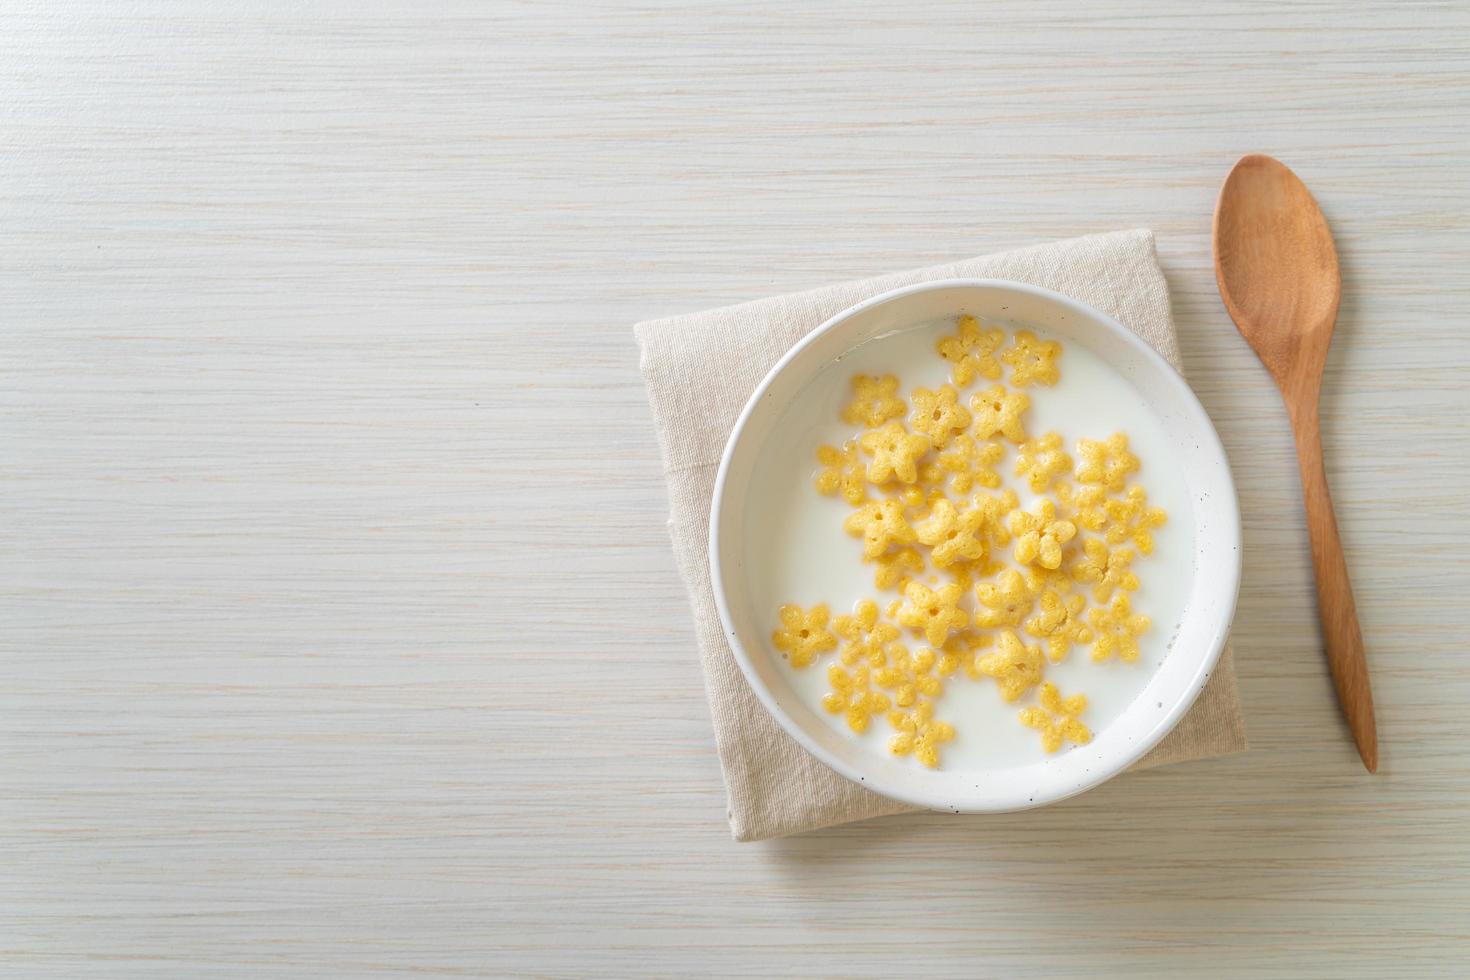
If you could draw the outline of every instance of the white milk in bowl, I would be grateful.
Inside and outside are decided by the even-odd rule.
[[[824,497],[815,487],[818,446],[841,446],[867,429],[842,420],[854,375],[896,375],[907,410],[897,420],[909,426],[907,405],[915,388],[956,387],[960,404],[996,384],[1024,392],[1031,400],[1022,418],[1028,438],[1058,432],[1076,470],[1078,439],[1104,440],[1121,431],[1141,466],[1125,483],[1145,489],[1149,507],[1162,508],[1171,518],[1151,531],[1153,550],[1146,556],[1131,538],[1107,545],[1109,553],[1131,549],[1138,588],[1127,591],[1133,613],[1149,616],[1152,625],[1137,638],[1138,659],[1094,661],[1092,642],[1075,642],[1058,664],[1045,659],[1043,678],[1065,697],[1083,693],[1088,705],[1078,718],[1095,735],[1126,710],[1163,660],[1180,625],[1195,572],[1185,476],[1173,467],[1162,427],[1131,383],[1078,341],[1067,340],[1056,362],[1061,376],[1055,385],[1015,386],[1008,365],[1000,379],[977,377],[964,387],[951,382],[952,364],[935,353],[938,341],[956,333],[956,318],[946,318],[869,341],[827,365],[789,406],[763,447],[747,490],[747,587],[755,608],[768,616],[770,632],[779,629],[778,609],[791,603],[805,610],[826,603],[833,618],[870,599],[902,633],[899,642],[912,653],[930,647],[927,638],[897,623],[889,612],[902,593],[875,585],[876,565],[863,561],[863,542],[843,528],[855,508],[840,494]],[[1029,765],[1048,757],[1041,732],[1022,723],[1022,711],[1039,705],[1041,684],[1032,685],[1013,703],[1004,699],[998,680],[961,669],[942,680],[943,693],[931,698],[933,717],[952,726],[954,736],[940,747],[939,768],[946,771],[993,770]],[[854,734],[844,714],[823,710],[822,701],[833,690],[828,667],[841,663],[840,647],[822,652],[811,664],[797,669],[788,658],[781,666],[793,688],[831,728],[878,756],[891,757],[897,690],[871,681],[871,689],[889,701],[889,709],[874,712],[864,733]],[[990,497],[1013,489],[1021,509],[1034,510],[1041,498],[1014,469],[1018,446],[997,436],[1004,453],[993,467],[1004,482],[999,489],[974,488]],[[1106,528],[1088,528],[1062,505],[1059,516],[1078,526],[1077,536],[1066,543],[1059,570],[1067,573],[1083,555],[1085,539],[1105,541]],[[1020,626],[972,629],[973,635],[993,644],[1007,631],[1045,653],[1048,642]],[[1111,601],[1097,601],[1093,584],[1077,582],[1064,595],[1086,597],[1080,621],[1090,625],[1095,610],[1108,611]],[[1005,331],[997,355],[1012,345],[1016,330],[1029,330],[1044,342],[1056,338],[1028,325],[981,320],[979,327]],[[913,579],[934,589],[953,579],[935,564],[922,546],[926,568]],[[1014,543],[992,542],[991,554],[1007,568],[1026,569],[1013,558]],[[967,589],[958,606],[972,618],[979,606],[973,589]],[[929,505],[917,504],[907,512],[913,524],[923,521]],[[972,496],[951,490],[946,494],[961,510]],[[1023,622],[1036,618],[1041,610],[1034,596]],[[976,652],[979,660],[999,650],[994,644]],[[879,499],[888,492],[869,486],[868,499]],[[1071,471],[1057,481],[1081,487]],[[1108,491],[1107,500],[1123,501],[1123,493]],[[993,574],[975,579],[979,584],[998,581]],[[768,633],[772,656],[782,657]]]

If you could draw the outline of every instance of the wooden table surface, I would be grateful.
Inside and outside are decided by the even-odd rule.
[[[1425,976],[1463,972],[1470,949],[1470,663],[1466,653],[1470,370],[1470,10],[1462,3],[1000,3],[735,4],[83,3],[11,3],[0,50],[0,977],[133,978],[580,975]],[[630,328],[637,320],[1076,234],[1136,225],[1156,229],[1191,378],[1222,433],[1241,489],[1247,566],[1235,637],[1251,752],[1129,776],[1049,810],[988,819],[911,815],[760,845],[732,844],[684,595],[668,550],[662,478]],[[1382,773],[1363,773],[1339,717],[1320,653],[1297,478],[1279,398],[1222,311],[1209,268],[1208,220],[1219,180],[1245,151],[1278,154],[1312,186],[1337,233],[1346,290],[1324,398],[1326,453],[1369,651],[1382,741]]]

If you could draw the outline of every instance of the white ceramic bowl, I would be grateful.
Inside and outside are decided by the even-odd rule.
[[[1239,511],[1225,453],[1207,414],[1180,375],[1140,338],[1108,316],[1050,290],[999,280],[945,280],[903,288],[870,299],[828,320],[789,351],[763,380],[744,409],[727,445],[717,477],[711,515],[710,548],[713,589],[728,641],[746,677],[767,710],[802,746],[835,771],[885,796],[927,808],[960,812],[996,812],[1043,805],[1089,789],[1127,768],[1161,740],[1191,707],[1219,658],[1235,608],[1241,566]],[[1170,522],[1190,520],[1194,547],[1192,581],[1180,627],[1163,661],[1135,700],[1087,744],[1034,763],[995,771],[926,769],[907,759],[883,759],[824,723],[794,690],[771,643],[771,610],[755,609],[744,587],[749,548],[742,494],[759,462],[761,445],[803,388],[825,366],[864,342],[962,312],[1019,327],[1041,327],[1060,339],[1084,344],[1136,387],[1153,410],[1189,491],[1190,513],[1171,513]]]

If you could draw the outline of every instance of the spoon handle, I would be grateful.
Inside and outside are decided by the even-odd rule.
[[[1318,408],[1314,397],[1291,413],[1301,475],[1325,649],[1339,701],[1364,764],[1370,773],[1377,770],[1377,742],[1373,703],[1360,627],[1323,464]]]

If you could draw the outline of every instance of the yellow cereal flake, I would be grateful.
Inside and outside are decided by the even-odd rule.
[[[890,706],[890,699],[882,692],[871,690],[871,670],[866,666],[859,666],[849,671],[839,664],[831,664],[828,669],[828,679],[832,689],[822,700],[823,707],[831,714],[843,714],[851,730],[857,734],[863,734],[867,730],[871,717],[887,711]]]
[[[860,448],[874,459],[867,465],[866,476],[870,483],[880,484],[893,480],[912,485],[918,479],[918,461],[930,448],[930,441],[925,435],[909,433],[900,422],[893,421],[865,433],[859,439]]]
[[[1076,487],[1062,481],[1054,485],[1053,492],[1061,509],[1079,528],[1094,531],[1101,531],[1109,520],[1108,505],[1114,502],[1108,500],[1106,488],[1097,485]]]
[[[907,409],[902,399],[898,397],[899,379],[893,375],[874,377],[859,374],[852,378],[853,400],[842,410],[842,418],[849,424],[870,427],[876,427],[891,419],[902,417]]]
[[[926,484],[925,477],[928,466],[920,468],[920,482],[909,485],[889,485],[895,494],[911,517],[928,514],[938,501],[947,499],[942,487]]]
[[[969,593],[979,580],[991,577],[1004,569],[1004,564],[988,555],[984,558],[969,562],[957,562],[948,569],[952,581],[961,586],[963,592]]]
[[[978,678],[975,668],[976,653],[993,645],[994,633],[977,633],[967,630],[953,634],[943,645],[935,670],[942,677],[949,677],[963,670],[968,675],[973,678]]]
[[[1001,697],[1009,704],[1018,700],[1028,691],[1041,682],[1044,668],[1044,660],[1039,646],[1026,646],[1014,632],[1006,631],[999,635],[997,651],[976,660],[976,670],[983,675],[996,679]]]
[[[871,560],[878,566],[875,572],[875,585],[881,590],[902,589],[912,576],[920,574],[924,571],[925,563],[918,551],[913,548],[902,548],[879,556]]]
[[[1038,565],[1047,569],[1057,569],[1061,566],[1063,546],[1077,535],[1076,525],[1057,516],[1055,504],[1050,499],[1041,499],[1035,512],[1018,509],[1011,511],[1007,519],[1007,527],[1015,542],[1013,554],[1018,563]]]
[[[1100,485],[1114,492],[1121,492],[1129,475],[1138,471],[1140,467],[1139,458],[1130,452],[1127,435],[1116,433],[1104,441],[1082,439],[1077,443],[1078,463],[1075,475],[1079,483]]]
[[[1018,497],[1014,491],[1008,489],[999,494],[977,494],[972,500],[972,510],[983,514],[987,536],[993,544],[1002,546],[1010,542],[1011,538],[1007,520],[1009,513],[1019,505]]]
[[[1024,476],[1033,492],[1040,493],[1046,492],[1054,479],[1071,472],[1072,460],[1064,450],[1061,436],[1053,431],[1042,436],[1028,440],[1020,446],[1014,466],[1015,476]]]
[[[1048,682],[1042,685],[1040,696],[1041,705],[1025,708],[1019,715],[1023,724],[1040,732],[1044,750],[1050,754],[1059,750],[1065,741],[1077,745],[1086,745],[1091,741],[1092,733],[1078,718],[1088,705],[1085,695],[1079,694],[1063,699],[1055,685]]]
[[[1038,614],[1025,622],[1025,631],[1032,636],[1046,641],[1048,659],[1053,663],[1061,663],[1068,654],[1073,643],[1086,644],[1092,641],[1094,635],[1081,616],[1086,599],[1080,595],[1065,596],[1055,591],[1048,590],[1040,593]]]
[[[999,435],[1016,444],[1021,444],[1027,437],[1021,417],[1029,407],[1030,399],[1024,392],[1011,391],[998,384],[972,396],[970,400],[972,423],[971,435],[978,439],[989,439]]]
[[[943,682],[933,674],[939,658],[932,649],[921,648],[911,653],[905,650],[893,657],[889,665],[877,671],[874,680],[882,687],[893,692],[893,703],[900,708],[909,708],[916,704],[920,696],[936,698],[943,694]]]
[[[973,510],[958,511],[946,498],[935,502],[928,518],[912,526],[920,543],[931,548],[930,556],[935,566],[942,569],[961,561],[973,561],[985,559],[988,555],[986,514]]]
[[[837,649],[837,638],[828,627],[830,614],[828,606],[824,603],[813,606],[808,612],[795,604],[785,604],[777,611],[781,627],[773,632],[772,638],[775,648],[786,656],[794,667],[805,668],[820,654]]]
[[[995,583],[981,583],[975,587],[975,594],[980,606],[974,617],[976,626],[988,628],[1019,627],[1034,606],[1034,595],[1019,571],[1011,568],[1002,572]]]
[[[937,457],[937,466],[943,471],[951,475],[950,486],[955,493],[966,494],[973,492],[976,488],[997,489],[1003,480],[994,467],[1004,455],[1004,449],[1000,444],[985,440],[978,440],[968,435],[958,435],[951,442],[947,450]]]
[[[952,380],[958,386],[968,385],[977,375],[993,380],[999,380],[1002,375],[1002,368],[994,353],[1004,340],[1004,331],[997,329],[982,329],[973,316],[963,315],[958,318],[957,332],[941,339],[937,344],[937,352],[953,365]]]
[[[1125,662],[1135,662],[1139,655],[1137,638],[1152,626],[1149,616],[1133,614],[1128,593],[1119,592],[1108,607],[1090,609],[1089,620],[1096,634],[1092,655],[1093,661],[1102,662],[1116,657]]]
[[[1083,554],[1072,563],[1072,576],[1079,584],[1093,584],[1093,597],[1098,602],[1108,602],[1116,588],[1131,592],[1138,589],[1140,582],[1130,568],[1134,555],[1131,549],[1110,550],[1102,540],[1090,539],[1083,543]]]
[[[849,440],[840,448],[828,445],[819,446],[816,455],[820,467],[815,483],[817,490],[824,495],[830,496],[840,494],[849,503],[855,505],[862,503],[867,497],[866,467],[859,454],[859,448],[855,440]]]
[[[1167,517],[1131,479],[1142,467],[1125,433],[1076,443],[1076,467],[1057,431],[1029,437],[1023,420],[1032,398],[1022,387],[1056,384],[1062,345],[1018,330],[1007,348],[1004,333],[961,315],[954,332],[936,343],[951,367],[951,383],[904,394],[896,375],[856,375],[841,417],[861,433],[839,445],[817,447],[816,490],[852,505],[843,528],[862,543],[863,560],[874,565],[875,596],[834,619],[825,605],[780,607],[772,644],[798,669],[833,651],[823,707],[858,734],[870,731],[874,716],[885,716],[895,731],[889,751],[936,768],[943,744],[955,739],[954,726],[933,716],[947,685],[993,679],[1003,701],[1014,704],[1039,687],[1038,703],[1019,712],[1022,723],[1040,733],[1045,752],[1090,742],[1092,734],[1080,718],[1088,703],[1081,693],[1065,699],[1044,677],[1047,665],[1064,663],[1074,646],[1090,646],[1092,661],[1139,660],[1139,636],[1152,627],[1148,616],[1133,613],[1130,594],[1140,586],[1132,567],[1136,553],[1149,554]],[[1007,441],[1018,447],[1012,469],[1037,498],[1025,510],[1001,473]],[[983,377],[994,383],[970,395],[966,409],[959,391]],[[923,646],[905,645],[905,630],[922,638]]]
[[[844,528],[852,536],[862,538],[864,545],[864,558],[876,559],[892,547],[915,543],[914,533],[904,516],[902,502],[890,498],[865,503],[846,518]]]
[[[914,389],[911,398],[913,408],[909,421],[913,432],[926,436],[935,448],[944,448],[956,433],[965,431],[970,425],[972,418],[970,412],[958,402],[957,390],[948,385],[943,385],[934,391],[923,388]]]
[[[1151,555],[1154,545],[1152,531],[1166,523],[1168,514],[1161,508],[1148,506],[1146,493],[1141,487],[1131,486],[1125,493],[1122,499],[1108,500],[1106,506],[1107,524],[1104,536],[1110,545],[1118,545],[1130,539],[1143,555]]]
[[[963,592],[958,584],[951,583],[932,590],[919,582],[911,581],[904,589],[905,602],[897,617],[898,623],[925,637],[931,647],[941,647],[951,632],[963,629],[969,624],[969,615],[957,607]]]
[[[939,766],[941,745],[954,739],[955,733],[953,726],[948,723],[933,719],[933,703],[922,702],[909,712],[889,712],[888,720],[898,733],[891,738],[889,744],[890,752],[895,755],[912,755],[921,763],[930,769]]]
[[[1061,595],[1066,595],[1072,590],[1074,583],[1070,570],[1066,568],[1048,569],[1035,565],[1025,567],[1024,575],[1028,586],[1034,594],[1039,596],[1045,591],[1051,591]]]
[[[1031,331],[1019,330],[1014,336],[1012,345],[1000,355],[1002,361],[1011,368],[1011,383],[1019,388],[1035,383],[1048,386],[1054,385],[1059,380],[1059,371],[1056,362],[1062,351],[1060,343],[1053,341],[1040,341]]]
[[[844,664],[851,666],[864,662],[875,668],[884,666],[891,656],[903,648],[897,643],[902,635],[896,626],[882,621],[877,603],[871,600],[863,600],[856,605],[853,614],[838,615],[833,621],[832,629],[843,641],[839,656]]]

